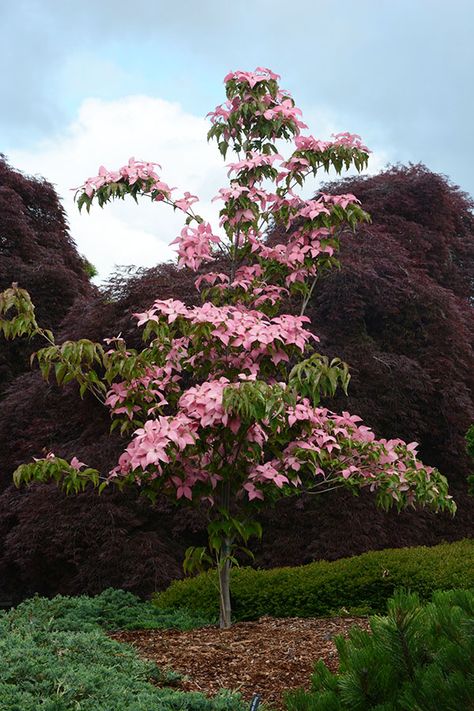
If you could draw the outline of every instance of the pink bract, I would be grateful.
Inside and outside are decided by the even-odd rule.
[[[307,127],[290,94],[278,87],[279,75],[260,66],[254,72],[234,71],[225,76],[227,101],[209,114],[212,126],[208,137],[217,139],[222,156],[234,149],[235,156],[228,164],[230,184],[218,190],[220,232],[193,211],[199,198],[188,191],[178,198],[158,174],[159,164],[131,159],[115,172],[101,166],[97,176],[88,179],[83,186],[83,198],[105,200],[127,193],[148,195],[186,213],[186,223],[175,241],[179,267],[201,271],[194,284],[208,296],[201,306],[189,306],[177,299],[156,299],[148,309],[134,315],[144,331],[156,361],[140,365],[139,372],[110,383],[105,401],[114,417],[120,416],[136,430],[110,477],[132,477],[134,483],[156,487],[176,498],[221,505],[225,481],[240,504],[263,501],[267,494],[346,484],[382,490],[395,500],[412,503],[421,476],[427,487],[434,472],[416,459],[416,443],[380,439],[353,414],[337,414],[312,402],[302,383],[290,378],[293,366],[312,353],[317,340],[303,311],[321,270],[335,265],[342,227],[366,219],[357,197],[351,194],[335,195],[323,192],[304,200],[297,189],[321,168],[353,163],[358,169],[366,163],[369,152],[358,135],[340,131],[327,141],[300,132]],[[120,339],[111,339],[108,357],[133,357]],[[304,302],[299,316],[281,312],[282,304],[298,297]],[[293,142],[292,151],[285,159],[279,152],[283,140]],[[276,228],[279,238],[268,241],[267,232]],[[74,459],[70,465],[78,469],[84,465]],[[217,265],[215,272],[207,269],[212,261]]]

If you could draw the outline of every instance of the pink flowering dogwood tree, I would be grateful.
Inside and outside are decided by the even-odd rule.
[[[79,209],[130,195],[136,200],[143,196],[182,211],[186,222],[176,241],[179,266],[203,272],[196,280],[196,288],[202,292],[202,305],[190,307],[178,300],[155,300],[146,312],[134,314],[145,344],[141,350],[130,349],[119,335],[106,340],[105,345],[86,340],[56,344],[52,333],[38,327],[28,293],[14,285],[0,297],[0,327],[7,337],[41,334],[49,344],[35,355],[46,380],[53,370],[58,384],[77,380],[82,396],[88,391],[110,409],[113,430],[118,427],[128,442],[114,469],[104,474],[74,458],[70,463],[52,454],[19,467],[14,475],[15,483],[54,480],[68,493],[82,490],[90,482],[101,490],[109,484],[137,486],[152,499],[165,494],[177,502],[205,506],[208,512],[208,546],[188,549],[185,562],[186,571],[216,564],[219,579],[221,627],[231,625],[229,571],[252,536],[261,536],[257,510],[282,497],[304,493],[321,494],[344,486],[355,492],[369,487],[382,507],[428,506],[434,510],[456,510],[443,475],[417,460],[417,443],[380,439],[354,415],[333,413],[319,401],[349,383],[348,367],[337,359],[329,361],[315,350],[318,339],[309,329],[305,310],[319,276],[336,264],[342,231],[368,219],[355,196],[318,193],[314,199],[304,200],[298,192],[306,180],[330,169],[365,168],[369,152],[358,136],[342,132],[325,141],[300,133],[307,128],[290,94],[279,87],[279,77],[268,69],[258,68],[253,72],[234,71],[225,77],[227,101],[209,114],[212,125],[207,138],[216,140],[224,160],[230,152],[229,185],[220,189],[215,199],[221,201],[220,234],[196,212],[198,198],[186,191],[181,197],[160,177],[158,165],[132,159],[116,172],[103,167],[77,191]],[[282,304],[299,302],[298,315],[285,314]],[[270,231],[282,235],[280,244],[266,239]],[[292,144],[285,159],[276,144]]]

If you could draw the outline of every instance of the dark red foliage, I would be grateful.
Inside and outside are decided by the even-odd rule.
[[[342,269],[329,275],[315,295],[310,312],[315,330],[321,338],[324,350],[347,361],[351,367],[352,378],[348,399],[339,394],[332,407],[358,413],[381,435],[415,440],[421,443],[422,458],[445,473],[452,480],[464,481],[467,470],[464,436],[470,422],[474,421],[474,220],[471,200],[442,177],[429,172],[422,166],[396,168],[375,177],[354,179],[332,186],[334,190],[354,192],[374,219],[372,224],[344,237],[341,255]]]
[[[109,434],[110,421],[106,411],[92,397],[81,400],[73,383],[65,388],[45,384],[37,372],[18,376],[6,391],[0,407],[0,503],[0,598],[16,600],[36,592],[49,595],[55,594],[96,593],[109,586],[122,587],[143,595],[166,586],[181,573],[185,548],[199,538],[204,525],[200,512],[181,511],[162,500],[153,508],[132,493],[107,492],[100,497],[94,491],[72,499],[65,497],[52,486],[35,486],[28,490],[16,491],[11,484],[12,471],[20,464],[48,451],[70,458],[74,455],[107,472],[125,445],[119,436]],[[104,337],[121,332],[130,345],[140,346],[141,338],[131,314],[138,309],[147,307],[154,293],[168,298],[179,293],[188,303],[198,298],[191,276],[168,263],[142,272],[124,281],[119,273],[101,298],[78,298],[57,334],[59,341],[84,337],[99,341]]]
[[[382,547],[435,543],[473,534],[474,501],[466,496],[465,478],[469,468],[462,437],[474,418],[473,387],[473,334],[472,286],[474,282],[474,223],[468,198],[441,177],[419,166],[394,169],[372,178],[349,180],[328,189],[355,193],[372,216],[372,224],[343,237],[342,268],[328,275],[316,290],[309,312],[323,353],[343,357],[351,366],[352,378],[348,398],[340,395],[328,406],[360,414],[378,435],[420,441],[423,459],[446,473],[460,508],[455,519],[426,513],[377,512],[370,494],[355,499],[347,493],[284,501],[264,516],[265,538],[257,553],[258,563],[267,566],[300,563],[322,557],[331,559]],[[203,521],[199,512],[175,511],[161,501],[155,509],[132,494],[107,493],[100,498],[92,493],[71,500],[47,486],[16,493],[9,484],[14,467],[45,449],[109,469],[124,443],[108,434],[108,417],[93,400],[80,401],[73,385],[63,390],[44,384],[36,373],[22,375],[8,388],[0,408],[0,487],[0,538],[3,542],[0,564],[0,591],[18,594],[97,591],[108,585],[122,586],[143,594],[164,586],[179,573],[184,546],[202,540]],[[132,279],[116,276],[104,297],[91,298],[86,294],[74,306],[60,330],[61,338],[89,337],[95,340],[121,332],[133,346],[140,342],[130,313],[148,306],[154,298],[179,298],[189,303],[197,299],[193,274],[167,264],[139,272]]]
[[[0,292],[15,282],[29,291],[35,305],[38,319],[44,327],[56,329],[70,308],[78,295],[91,296],[94,291],[84,268],[84,261],[78,254],[73,241],[68,232],[65,214],[54,188],[44,180],[28,177],[12,169],[0,154]],[[27,367],[27,356],[33,350],[24,342],[6,343],[3,339],[0,343],[0,390],[9,380]]]

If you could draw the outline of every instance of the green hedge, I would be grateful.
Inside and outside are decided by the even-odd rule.
[[[449,544],[443,544],[433,547],[419,547],[383,550],[331,562],[321,561],[298,567],[288,567],[269,570],[256,570],[249,568],[234,568],[231,575],[231,591],[234,619],[239,620],[256,619],[264,615],[279,617],[301,617],[328,616],[347,612],[363,614],[385,612],[387,601],[398,587],[418,593],[422,600],[429,600],[435,591],[456,588],[469,588],[474,586],[474,538]],[[206,617],[215,616],[218,609],[217,579],[213,571],[196,577],[174,582],[167,590],[155,597],[155,604],[162,610],[184,608]]]

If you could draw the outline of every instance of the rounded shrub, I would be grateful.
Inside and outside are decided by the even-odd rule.
[[[474,538],[457,542],[430,547],[387,549],[331,562],[321,561],[302,566],[260,570],[249,568],[234,568],[231,575],[231,593],[235,620],[251,620],[266,615],[278,617],[320,617],[347,613],[382,613],[386,611],[386,603],[396,589],[402,588],[418,594],[421,600],[429,600],[436,590],[474,587]],[[175,582],[164,592],[156,596],[154,602],[161,609],[187,608],[194,613],[208,617],[216,614],[219,606],[217,577],[213,571],[195,577]]]

